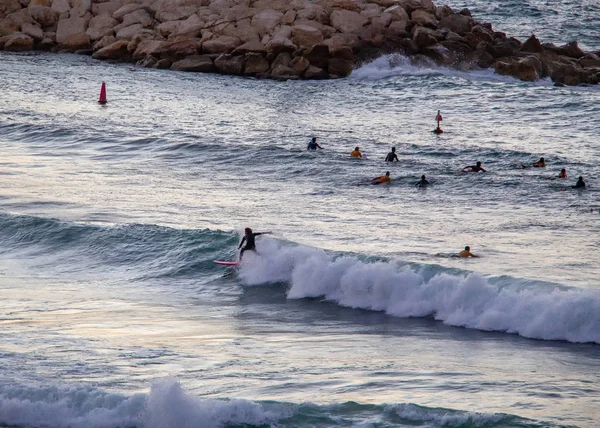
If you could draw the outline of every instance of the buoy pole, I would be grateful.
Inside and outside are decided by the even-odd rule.
[[[106,94],[106,86],[105,82],[102,82],[99,100],[98,99],[98,103],[103,105],[107,103]]]

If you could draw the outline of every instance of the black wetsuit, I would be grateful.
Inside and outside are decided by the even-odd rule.
[[[586,188],[586,185],[584,181],[582,180],[578,180],[578,181],[575,186],[571,186],[574,188]]]
[[[264,234],[262,233],[252,233],[248,234],[245,234],[245,235],[242,239],[238,247],[239,250],[241,247],[240,256],[240,260],[245,251],[248,250],[256,251],[255,241],[255,237]],[[245,247],[241,248],[244,243],[245,241]]]
[[[426,180],[421,180],[415,184],[417,185],[415,186],[421,187],[425,187],[429,185],[430,183],[429,181],[425,179]]]
[[[397,154],[393,152],[391,152],[386,156],[385,161],[393,162],[394,160],[399,161]]]
[[[322,149],[322,147],[317,144],[319,143],[314,142],[310,142],[308,145],[308,150],[317,150],[317,148]]]

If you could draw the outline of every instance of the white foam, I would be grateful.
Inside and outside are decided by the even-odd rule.
[[[526,288],[527,281],[515,279],[514,287],[500,287],[490,284],[487,279],[476,273],[464,275],[451,275],[442,271],[429,279],[422,274],[393,262],[365,263],[353,257],[334,258],[321,250],[300,246],[283,246],[272,239],[264,239],[261,243],[260,255],[250,254],[241,267],[240,277],[245,284],[252,285],[276,282],[289,282],[288,298],[295,299],[322,296],[326,299],[347,307],[383,311],[396,317],[423,317],[432,316],[448,325],[465,327],[488,331],[499,331],[518,334],[529,338],[600,343],[600,293],[596,290],[548,286]]]
[[[428,65],[418,66],[412,64],[410,58],[399,54],[388,54],[380,57],[370,62],[366,63],[352,72],[349,78],[357,80],[377,80],[397,76],[443,76],[456,77],[468,80],[488,81],[514,83],[516,82],[547,86],[552,84],[551,79],[544,79],[534,82],[522,82],[513,77],[496,74],[493,69],[462,71],[441,66],[436,65],[432,60]]]
[[[272,424],[282,419],[292,416],[293,408],[289,406],[271,406],[268,411],[261,404],[247,400],[227,400],[203,399],[187,394],[175,379],[164,379],[154,383],[149,394],[135,394],[129,397],[120,394],[110,393],[88,386],[38,386],[0,385],[0,424],[37,427],[110,428],[120,426],[154,428],[194,428],[198,427],[215,428],[230,425],[255,425]]]

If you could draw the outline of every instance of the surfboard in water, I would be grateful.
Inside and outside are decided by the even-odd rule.
[[[214,260],[214,263],[218,265],[229,266],[238,266],[239,264],[239,262],[233,261],[222,261]]]

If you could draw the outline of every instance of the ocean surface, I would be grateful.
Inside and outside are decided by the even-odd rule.
[[[466,73],[440,68],[416,68],[401,56],[387,56],[360,67],[346,80],[308,82],[280,82],[136,68],[73,55],[0,53],[0,426],[53,428],[338,427],[598,427],[600,416],[600,86],[554,87],[550,81],[527,83],[483,71]],[[469,7],[475,17],[523,40],[531,34],[558,45],[576,39],[587,49],[600,50],[600,8],[597,1],[509,1],[448,2],[453,8]],[[244,226],[274,234],[257,238],[258,254],[247,253],[239,269],[216,266],[212,260],[234,260]],[[373,187],[369,180],[390,170],[392,183]],[[488,173],[459,173],[479,159]],[[434,135],[436,110],[442,110],[444,135]],[[96,103],[102,80],[107,84],[109,104]],[[467,244],[479,258],[453,258]],[[382,160],[393,145],[401,161],[391,164]],[[306,152],[309,137],[316,136],[323,150]],[[362,161],[348,157],[355,145],[367,156]],[[571,188],[581,174],[589,187],[583,191]],[[423,173],[432,183],[427,189],[414,186]],[[543,155],[546,168],[527,168]],[[568,179],[555,178],[566,167]]]

